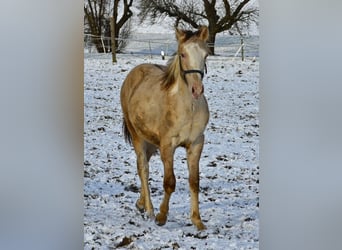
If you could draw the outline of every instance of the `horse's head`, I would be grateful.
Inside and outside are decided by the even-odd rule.
[[[202,81],[204,74],[206,70],[206,59],[208,55],[208,49],[206,43],[209,34],[207,26],[201,26],[197,32],[186,31],[182,30],[176,29],[176,37],[178,41],[178,53],[181,73],[191,92],[194,98],[197,100],[204,90]]]

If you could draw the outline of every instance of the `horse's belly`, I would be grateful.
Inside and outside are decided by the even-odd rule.
[[[139,135],[139,137],[143,138],[147,141],[153,144],[158,146],[160,142],[160,135],[158,119],[156,115],[159,112],[151,112],[151,110],[148,111],[150,112],[143,111],[145,112],[140,112],[138,111],[135,115],[132,120],[136,131]]]

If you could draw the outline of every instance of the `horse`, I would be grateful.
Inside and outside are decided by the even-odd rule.
[[[169,209],[169,200],[175,189],[176,183],[173,164],[173,159],[176,148],[181,147],[186,148],[187,163],[189,174],[189,186],[191,198],[191,205],[190,216],[192,223],[199,230],[207,229],[201,219],[199,209],[199,162],[204,143],[204,131],[209,119],[208,105],[204,95],[203,78],[206,71],[206,61],[209,51],[206,43],[209,34],[207,26],[200,26],[197,31],[184,30],[176,28],[175,33],[178,44],[178,49],[174,56],[168,61],[166,66],[162,65],[145,63],[137,66],[128,73],[121,87],[120,98],[123,115],[123,133],[127,142],[133,145],[137,160],[137,170],[141,183],[140,196],[135,204],[140,212],[146,213],[149,218],[154,219],[156,224],[162,227],[166,222]],[[164,190],[164,196],[160,206],[160,212],[155,216],[149,188],[149,161],[158,149],[164,168],[163,186]]]

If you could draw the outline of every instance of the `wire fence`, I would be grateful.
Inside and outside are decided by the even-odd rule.
[[[118,39],[126,44],[125,48],[122,49],[121,53],[150,55],[151,57],[155,55],[160,56],[162,52],[165,56],[169,56],[175,53],[177,48],[177,42],[173,35],[163,34],[135,34],[131,39]],[[259,57],[259,37],[257,36],[244,37],[243,39],[237,36],[228,36],[223,35],[216,38],[215,47],[215,54],[230,57]],[[101,37],[88,34],[84,34],[84,53],[87,54],[98,53],[95,44],[96,43],[100,44],[105,52],[110,54],[111,48],[111,38],[102,36]],[[209,44],[209,47],[215,45]]]

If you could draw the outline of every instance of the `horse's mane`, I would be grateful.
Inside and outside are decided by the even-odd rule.
[[[179,60],[180,60],[178,55],[176,52],[168,61],[166,67],[166,69],[163,74],[161,79],[162,81],[162,88],[166,90],[170,88],[176,80],[176,77],[180,75],[181,73]]]

